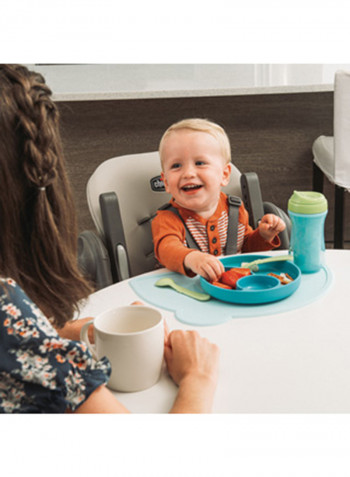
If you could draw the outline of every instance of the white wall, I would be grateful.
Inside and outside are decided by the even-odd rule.
[[[350,70],[350,64],[272,64],[268,65],[256,65],[256,86],[288,86],[311,85],[333,84],[335,72],[340,69]]]

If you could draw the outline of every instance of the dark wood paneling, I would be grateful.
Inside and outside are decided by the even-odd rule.
[[[138,100],[65,102],[59,103],[62,122],[62,134],[68,168],[74,190],[79,217],[80,230],[93,227],[86,204],[85,189],[87,180],[99,163],[109,158],[130,153],[145,152],[156,150],[162,134],[169,125],[178,120],[188,117],[206,117],[222,125],[228,133],[232,147],[232,160],[242,172],[256,171],[259,176],[264,200],[270,201],[286,209],[288,199],[294,189],[312,190],[312,156],[311,147],[315,138],[321,134],[333,135],[333,92],[318,93],[278,94],[242,96]],[[325,194],[329,200],[330,210],[326,223],[326,240],[332,240],[333,220],[333,187],[326,183]],[[347,193],[346,202],[346,210],[348,210],[349,197]],[[348,226],[345,238],[350,239]]]

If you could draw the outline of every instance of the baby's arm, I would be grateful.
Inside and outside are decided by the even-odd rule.
[[[217,280],[225,270],[221,263],[215,256],[189,248],[184,244],[185,238],[184,226],[182,220],[169,211],[165,210],[159,212],[152,222],[152,230],[155,253],[156,257],[162,265],[171,270],[180,273],[190,276],[198,274],[210,280]]]
[[[214,256],[203,252],[197,251],[193,251],[187,255],[184,260],[184,267],[188,270],[200,275],[208,280],[213,281],[218,280],[224,271],[224,267],[222,263]]]
[[[184,262],[187,255],[193,252],[193,249],[188,248],[185,244],[185,230],[181,219],[170,211],[166,210],[162,211],[158,211],[157,215],[152,222],[152,231],[155,255],[158,261],[164,266],[170,270],[189,276],[194,276],[196,273],[185,269]]]
[[[269,242],[273,240],[278,234],[284,230],[286,226],[284,221],[281,218],[274,214],[267,214],[262,217],[258,227],[261,237],[265,240]]]

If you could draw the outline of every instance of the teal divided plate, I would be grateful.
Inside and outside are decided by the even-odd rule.
[[[241,289],[243,290],[234,289],[230,290],[218,287],[213,285],[202,277],[200,277],[200,284],[204,291],[212,296],[212,297],[225,302],[247,305],[251,305],[269,303],[281,300],[293,294],[299,287],[301,280],[301,270],[291,261],[278,261],[259,265],[259,270],[252,273],[256,276],[267,276],[268,272],[277,274],[286,273],[294,280],[291,283],[283,285],[279,283],[277,286],[257,289]],[[225,270],[241,266],[243,262],[251,262],[258,259],[268,258],[272,255],[238,255],[230,257],[225,257],[219,260],[223,263]]]

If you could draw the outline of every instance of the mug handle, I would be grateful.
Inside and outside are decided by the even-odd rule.
[[[86,343],[87,346],[93,357],[97,362],[98,359],[96,353],[95,346],[90,343],[88,336],[88,329],[90,325],[94,323],[94,320],[91,320],[83,325],[80,332],[80,340]]]

